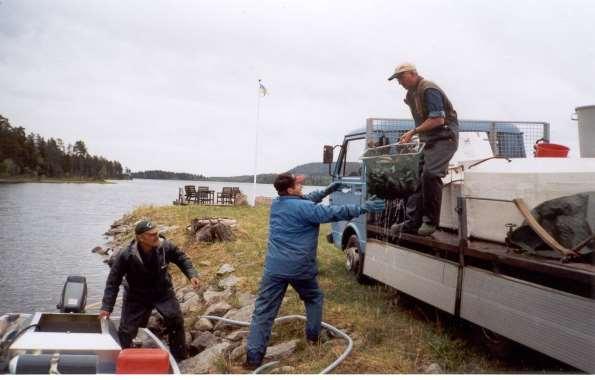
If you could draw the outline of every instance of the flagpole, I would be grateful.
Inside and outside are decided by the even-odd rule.
[[[261,88],[261,79],[259,79],[257,89],[257,106],[256,115],[255,136],[255,140],[254,163],[254,167],[253,190],[253,197],[252,201],[254,208],[256,205],[255,201],[256,199],[256,193],[257,173],[257,169],[258,147],[258,133],[260,108]]]

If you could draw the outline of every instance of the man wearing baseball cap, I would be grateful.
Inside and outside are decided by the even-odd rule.
[[[156,309],[163,316],[168,332],[170,351],[177,361],[183,360],[186,356],[186,346],[183,316],[178,302],[176,298],[168,268],[169,263],[175,263],[190,281],[195,290],[199,287],[198,273],[189,258],[171,242],[160,236],[157,226],[148,220],[142,220],[135,225],[135,239],[117,254],[107,279],[99,318],[109,318],[114,306],[122,279],[126,276],[121,318],[118,333],[121,348],[130,348],[139,328],[146,325],[153,309]]]
[[[323,294],[318,285],[316,255],[320,224],[353,219],[364,213],[383,211],[385,201],[378,199],[367,200],[363,205],[352,205],[334,206],[320,204],[324,197],[342,188],[343,184],[333,183],[324,190],[315,191],[307,195],[302,194],[303,176],[297,176],[290,173],[284,173],[277,176],[274,182],[274,186],[279,196],[271,203],[268,244],[263,274],[248,337],[246,362],[243,368],[252,369],[259,367],[262,363],[270,336],[273,322],[279,310],[288,285],[293,287],[305,304],[307,319],[305,333],[308,341],[317,343],[321,329]]]
[[[394,72],[387,80],[397,79],[398,83],[407,90],[404,101],[410,108],[416,127],[400,136],[400,143],[409,143],[414,135],[418,135],[421,142],[425,144],[424,149],[424,159],[421,177],[421,185],[417,192],[408,198],[406,203],[405,222],[391,226],[392,233],[405,232],[428,236],[434,233],[439,224],[442,195],[442,179],[446,174],[449,162],[458,148],[458,121],[457,114],[452,104],[442,89],[432,82],[419,75],[415,66],[410,63],[404,63],[397,66]]]

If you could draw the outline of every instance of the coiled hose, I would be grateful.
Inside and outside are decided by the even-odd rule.
[[[332,363],[320,372],[320,374],[328,374],[340,364],[351,352],[353,348],[353,342],[350,336],[328,323],[322,322],[321,325],[330,331],[335,335],[340,337],[347,341],[347,346],[344,352]],[[203,316],[199,317],[202,318],[220,321],[226,323],[247,327],[251,326],[249,322],[238,321],[216,316]],[[302,315],[290,315],[277,318],[274,320],[274,324],[284,322],[295,320],[300,320],[307,321],[306,317]],[[278,364],[278,360],[265,364],[256,369],[252,374],[257,374],[268,368],[272,367]]]

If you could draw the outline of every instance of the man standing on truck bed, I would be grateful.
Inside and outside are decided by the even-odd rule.
[[[368,212],[381,212],[384,208],[384,201],[379,199],[370,199],[361,205],[347,205],[339,206],[325,205],[320,203],[326,196],[342,188],[341,183],[332,183],[324,190],[318,190],[306,195],[302,193],[303,176],[296,176],[290,173],[283,173],[278,175],[274,182],[274,186],[280,196],[272,202],[270,212],[268,245],[263,274],[248,337],[245,369],[253,370],[260,366],[265,355],[273,324],[288,286],[292,286],[304,302],[306,308],[307,322],[305,331],[308,342],[317,342],[321,329],[323,306],[323,294],[318,285],[316,255],[320,224],[345,220],[350,220]]]
[[[388,80],[397,79],[398,83],[407,90],[404,101],[410,108],[416,127],[401,136],[399,143],[409,143],[414,135],[418,134],[421,142],[425,144],[423,154],[424,158],[423,163],[420,188],[408,198],[406,203],[405,222],[391,226],[391,232],[416,233],[423,236],[428,236],[434,233],[439,224],[442,195],[442,179],[446,174],[449,162],[456,151],[458,146],[458,123],[457,114],[445,93],[435,84],[419,75],[414,64],[404,63],[397,66],[393,75]]]

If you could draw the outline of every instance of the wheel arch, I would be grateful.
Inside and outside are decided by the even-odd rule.
[[[362,245],[362,241],[361,234],[358,230],[358,229],[355,225],[350,223],[351,224],[348,224],[344,231],[342,235],[341,248],[344,250],[346,247],[349,239],[352,235],[356,235],[359,243],[360,247],[359,247],[362,254],[366,253],[365,252],[365,241]]]

